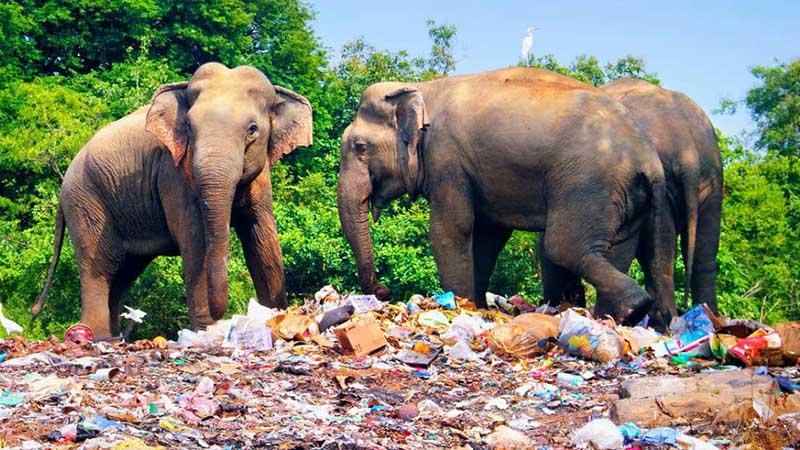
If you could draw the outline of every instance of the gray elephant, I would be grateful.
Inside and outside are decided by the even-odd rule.
[[[272,85],[265,75],[253,67],[243,66],[230,69],[219,63],[207,63],[196,70],[190,81],[163,86],[155,92],[152,103],[110,124],[97,132],[75,157],[64,176],[57,215],[53,260],[42,292],[31,312],[37,314],[43,306],[61,252],[65,224],[74,244],[81,285],[81,322],[93,328],[97,340],[119,335],[119,316],[123,294],[157,255],[182,255],[191,326],[199,329],[224,316],[228,301],[227,265],[231,224],[243,244],[247,264],[260,302],[272,306],[286,306],[282,257],[273,216],[270,168],[283,155],[312,142],[312,109],[306,98],[286,89]]]
[[[641,226],[649,222],[653,241],[667,243],[660,226],[666,209],[664,173],[657,155],[636,127],[625,108],[602,91],[569,78],[540,69],[512,68],[472,75],[445,78],[423,83],[377,83],[364,90],[356,117],[343,134],[338,189],[340,223],[355,255],[361,289],[384,298],[390,294],[376,279],[368,216],[370,203],[375,221],[386,203],[405,194],[427,197],[430,205],[430,237],[442,287],[485,307],[484,296],[498,255],[514,229],[534,231],[552,230],[543,245],[550,259],[588,279],[598,291],[598,313],[611,315],[621,321],[636,322],[648,312],[654,300],[621,270],[617,255],[636,245]],[[650,273],[658,274],[655,294],[662,302],[673,301],[672,262],[668,245],[656,245]]]
[[[626,78],[609,83],[600,87],[627,108],[646,138],[650,140],[662,162],[667,180],[669,215],[664,227],[674,246],[676,235],[680,235],[685,266],[686,296],[691,291],[693,304],[707,303],[716,313],[717,307],[716,294],[717,254],[719,246],[721,213],[723,193],[723,174],[722,161],[714,127],[702,109],[684,94],[664,89],[646,81]],[[542,259],[542,272],[545,302],[555,303],[565,300],[578,304],[586,304],[579,276],[548,261],[545,252]],[[647,261],[653,254],[652,241],[641,238],[638,248],[634,248],[636,258],[642,263],[647,285],[652,287],[652,278]],[[672,305],[660,305],[653,313],[659,322],[665,319],[657,317]],[[635,255],[631,253],[623,257],[623,266],[626,271]]]

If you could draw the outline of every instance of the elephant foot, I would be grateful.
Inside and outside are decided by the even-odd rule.
[[[631,295],[625,298],[614,301],[603,300],[599,299],[595,307],[594,312],[595,317],[602,317],[606,315],[610,316],[618,323],[629,326],[633,326],[639,323],[646,316],[653,306],[653,301],[645,292],[639,292]]]
[[[662,333],[666,332],[673,318],[678,316],[679,314],[677,310],[674,306],[672,308],[666,307],[659,307],[658,305],[654,305],[650,312],[650,318],[649,325],[657,331]]]
[[[198,317],[194,318],[190,318],[190,327],[193,331],[197,331],[206,330],[207,327],[213,325],[216,321],[212,319],[209,314],[209,316]]]

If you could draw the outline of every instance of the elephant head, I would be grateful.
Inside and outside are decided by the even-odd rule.
[[[197,69],[190,81],[166,85],[156,91],[146,118],[146,130],[157,138],[169,152],[175,167],[184,172],[196,197],[204,222],[208,298],[211,317],[216,321],[224,315],[228,301],[227,264],[231,214],[236,188],[252,181],[268,164],[272,164],[298,146],[309,146],[312,141],[312,109],[307,99],[289,90],[272,85],[265,75],[254,67],[242,66],[230,69],[219,63],[207,63]]]
[[[389,295],[389,290],[378,283],[375,271],[374,256],[369,226],[369,209],[371,204],[373,218],[377,221],[386,203],[407,193],[414,199],[421,193],[423,182],[423,171],[421,157],[424,130],[427,125],[427,114],[422,94],[415,87],[398,83],[379,83],[368,88],[363,94],[356,117],[343,134],[340,150],[340,168],[337,197],[340,221],[345,235],[355,255],[360,286],[365,293],[373,293],[384,301]]]

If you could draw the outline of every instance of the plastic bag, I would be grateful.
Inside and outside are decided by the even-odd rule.
[[[540,341],[556,337],[559,329],[559,320],[552,316],[536,313],[527,313],[516,317],[511,322],[497,326],[492,331],[489,337],[489,345],[495,353],[508,355],[516,357],[530,357],[544,352],[544,348],[539,345]]]
[[[754,359],[760,355],[764,349],[777,349],[781,348],[781,336],[775,331],[770,332],[762,329],[756,331],[746,338],[737,340],[735,344],[727,349],[727,352],[748,365],[753,364]]]
[[[590,422],[577,431],[573,437],[572,442],[575,446],[590,447],[597,449],[617,449],[622,447],[624,442],[623,436],[619,429],[613,422],[608,419],[597,419]]]
[[[483,320],[480,316],[475,316],[463,313],[453,319],[450,329],[441,337],[448,339],[463,340],[470,341],[477,336],[481,335],[492,328],[492,325]]]
[[[473,361],[482,361],[482,355],[472,351],[468,343],[462,340],[460,340],[454,345],[450,347],[445,350],[446,354],[450,357],[458,360]]]
[[[443,331],[450,325],[450,321],[446,315],[440,311],[436,310],[429,310],[419,314],[416,321],[422,326],[435,329],[439,331]]]
[[[710,341],[715,329],[711,318],[705,305],[697,305],[680,317],[674,319],[670,327],[670,332],[675,338],[659,342],[653,347],[656,357],[683,354],[688,357],[701,357],[708,358],[712,356]]]
[[[559,332],[558,343],[569,353],[603,363],[620,359],[623,353],[623,343],[621,337],[612,329],[598,322],[583,316],[571,309],[565,312],[559,324]]]

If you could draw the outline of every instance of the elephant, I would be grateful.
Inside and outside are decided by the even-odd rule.
[[[157,255],[181,256],[191,328],[203,328],[224,316],[228,302],[227,262],[229,255],[229,233],[232,225],[240,239],[259,302],[272,307],[286,307],[282,255],[272,208],[271,165],[297,147],[312,145],[312,108],[307,99],[287,89],[273,85],[259,69],[247,66],[229,68],[219,63],[206,63],[196,70],[189,81],[164,85],[156,91],[150,104],[100,129],[77,154],[64,175],[57,210],[53,257],[43,290],[31,312],[35,315],[41,311],[60,256],[65,225],[74,245],[81,290],[81,322],[91,327],[98,341],[119,336],[122,298],[131,285]]]
[[[430,205],[429,234],[442,288],[486,308],[485,295],[498,255],[514,230],[540,231],[555,230],[543,244],[550,259],[590,280],[598,292],[597,311],[625,322],[635,322],[644,316],[655,300],[617,266],[617,254],[635,243],[642,225],[648,223],[655,244],[665,242],[660,225],[665,210],[666,190],[663,168],[654,149],[641,134],[624,107],[601,90],[553,72],[530,68],[510,68],[482,73],[444,78],[418,83],[384,82],[371,85],[363,92],[355,118],[344,131],[341,143],[337,199],[341,226],[355,256],[360,289],[385,300],[391,292],[377,280],[370,230],[369,211],[376,222],[387,203],[407,193],[412,200],[422,195]],[[655,294],[665,303],[673,295],[672,262],[668,245],[655,245],[656,256],[650,260],[657,283]]]
[[[707,304],[713,312],[717,313],[716,286],[717,263],[716,258],[719,246],[721,213],[723,194],[723,172],[721,155],[713,125],[700,107],[684,94],[662,88],[645,80],[622,78],[600,87],[626,107],[646,138],[652,143],[663,164],[667,184],[668,214],[664,227],[674,246],[678,234],[681,238],[682,254],[685,265],[686,288],[684,298],[687,303],[690,290],[693,304]],[[564,299],[577,304],[585,304],[583,289],[579,276],[556,266],[543,255],[541,260],[544,300],[556,303]],[[641,263],[652,255],[651,240],[641,239],[634,255]],[[661,305],[652,312],[658,323],[667,319],[658,317],[673,305]],[[647,285],[652,285],[652,278],[648,272],[649,264],[642,264]],[[623,267],[627,270],[634,256],[630,254],[624,258]]]

